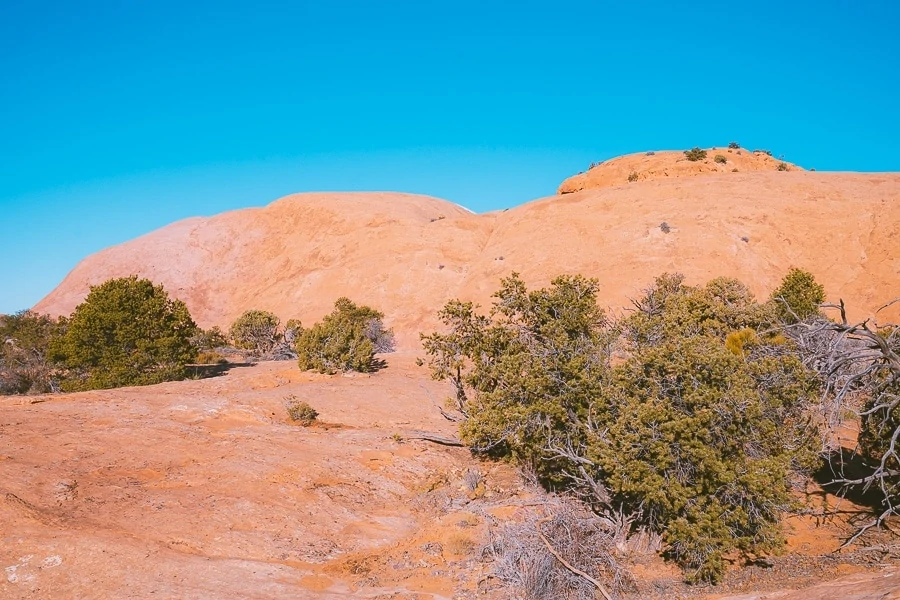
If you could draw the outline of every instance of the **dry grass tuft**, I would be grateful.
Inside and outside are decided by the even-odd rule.
[[[462,532],[452,532],[445,537],[442,546],[444,550],[451,555],[460,557],[469,555],[474,553],[477,547],[476,541],[470,534]]]

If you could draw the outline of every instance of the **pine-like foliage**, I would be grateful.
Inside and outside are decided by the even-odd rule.
[[[252,352],[258,355],[262,355],[272,350],[279,341],[281,337],[279,330],[280,320],[276,315],[270,312],[259,310],[248,310],[235,320],[229,330],[229,334],[235,346]]]
[[[131,385],[143,385],[184,378],[185,366],[197,357],[197,349],[191,342],[198,331],[184,302],[170,299],[161,285],[154,285],[151,281],[132,277],[113,279],[92,288],[89,294],[68,319],[65,335],[51,343],[51,356],[68,371],[62,387],[66,390],[100,389]]]
[[[324,373],[333,374],[339,372],[369,372],[377,370],[381,365],[375,358],[376,353],[391,352],[394,348],[393,333],[382,325],[383,313],[367,306],[359,306],[343,296],[335,302],[334,310],[320,322],[307,329],[302,329],[297,337],[295,348],[298,355],[298,364],[302,370],[314,370]]]
[[[776,307],[777,315],[781,321],[787,324],[791,324],[821,315],[819,309],[825,298],[825,291],[823,286],[817,282],[812,274],[807,271],[797,268],[791,268],[779,286],[772,293],[772,299]]]
[[[807,419],[807,409],[817,395],[816,384],[784,337],[766,332],[773,320],[774,306],[755,302],[745,287],[735,280],[719,278],[702,287],[688,287],[678,275],[662,275],[635,304],[633,315],[615,324],[596,305],[598,281],[577,276],[560,276],[547,288],[529,292],[516,274],[502,281],[490,316],[478,315],[473,305],[452,300],[439,315],[448,330],[422,337],[433,376],[453,382],[456,391],[455,406],[462,413],[461,436],[476,452],[526,463],[549,489],[571,491],[588,502],[602,519],[627,529],[645,528],[662,535],[669,555],[683,567],[689,580],[717,580],[725,571],[725,555],[736,550],[756,552],[777,550],[781,545],[780,515],[792,506],[791,477],[816,464],[817,436]]]

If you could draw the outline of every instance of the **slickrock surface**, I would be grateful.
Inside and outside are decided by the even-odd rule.
[[[738,277],[760,297],[767,296],[792,265],[809,270],[825,285],[829,300],[845,299],[853,316],[867,315],[900,293],[900,174],[819,173],[798,171],[714,174],[640,182],[545,198],[505,211],[477,215],[444,200],[401,194],[303,194],[285,197],[267,206],[182,221],[86,258],[34,309],[58,315],[69,314],[93,286],[111,277],[137,274],[163,284],[170,293],[185,301],[199,324],[227,326],[243,311],[255,307],[310,324],[331,310],[335,298],[346,296],[386,312],[386,323],[396,329],[401,347],[416,347],[419,332],[436,328],[435,312],[451,297],[488,304],[500,278],[518,270],[529,285],[545,285],[560,273],[580,273],[600,279],[602,304],[618,312],[661,272],[681,271],[690,283],[700,284],[718,275]]]
[[[501,523],[542,507],[508,465],[476,461],[464,450],[412,439],[420,429],[450,437],[456,427],[439,416],[433,404],[449,393],[448,387],[429,381],[412,354],[387,355],[388,368],[371,376],[331,377],[300,372],[292,361],[233,367],[219,377],[136,388],[34,397],[0,397],[0,599],[110,598],[277,599],[508,600],[509,594],[490,578],[491,565],[481,550]],[[897,559],[862,553],[854,559],[829,556],[849,529],[846,522],[818,522],[812,517],[794,517],[788,524],[790,555],[775,558],[775,568],[732,572],[715,598],[758,600],[765,598],[883,600],[900,587]],[[684,586],[678,569],[651,554],[635,557],[639,588],[627,600],[710,598],[711,588]],[[291,396],[307,401],[320,412],[320,424],[306,428],[287,421],[284,401]],[[467,483],[469,470],[481,474],[477,493]],[[735,596],[736,591],[762,589],[767,592]],[[784,592],[831,580],[808,591]],[[841,514],[853,513],[854,507],[845,502]]]
[[[39,397],[0,397],[0,598],[335,598],[353,595],[362,566],[347,565],[348,557],[364,565],[405,539],[413,552],[428,541],[441,542],[438,518],[454,512],[449,502],[426,492],[455,489],[470,459],[464,450],[415,441],[400,443],[391,436],[417,429],[453,433],[427,399],[444,391],[426,380],[408,384],[414,365],[404,360],[374,377],[328,377],[301,373],[293,362],[268,363],[236,368],[217,378],[144,387]],[[359,598],[385,589],[449,599],[456,583],[446,565],[451,555],[438,553],[402,568],[388,569]],[[305,428],[287,420],[283,399],[292,394],[313,404],[326,424]],[[429,503],[440,503],[440,514]]]

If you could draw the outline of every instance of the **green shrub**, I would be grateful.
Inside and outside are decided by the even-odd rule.
[[[790,169],[786,162],[780,162],[777,167],[777,171],[789,171]]]
[[[707,152],[698,147],[694,147],[693,149],[684,151],[684,155],[686,156],[689,161],[699,161],[705,159],[707,155]]]
[[[718,154],[714,158],[714,162],[720,164],[724,164],[727,162],[727,158],[723,155]]]
[[[318,412],[306,402],[297,400],[293,395],[286,398],[286,409],[290,419],[304,426],[309,426],[318,418]]]
[[[196,360],[196,364],[207,365],[226,364],[227,360],[223,355],[218,352],[208,350],[199,352]]]
[[[278,317],[270,312],[259,310],[248,310],[235,320],[229,329],[229,333],[235,346],[252,352],[257,355],[261,355],[273,349],[280,339],[279,329],[280,321]]]
[[[185,365],[196,360],[197,349],[191,342],[198,330],[183,302],[170,299],[161,285],[155,285],[148,280],[132,277],[112,279],[98,286],[92,286],[85,300],[77,307],[68,321],[65,334],[51,342],[50,355],[68,370],[62,385],[64,390],[102,389],[130,385],[144,385],[185,378]]]
[[[285,325],[283,336],[284,341],[289,347],[293,347],[296,341],[303,329],[301,321],[298,319],[289,319]]]
[[[668,554],[685,569],[688,580],[717,580],[724,573],[724,555],[735,550],[776,551],[782,543],[780,516],[794,505],[789,476],[796,466],[814,466],[816,436],[809,433],[802,409],[815,398],[814,384],[796,357],[763,358],[745,349],[746,356],[736,356],[717,339],[703,336],[687,338],[644,350],[616,370],[614,415],[606,444],[597,454],[608,485],[628,506],[643,508],[647,521],[660,523]]]
[[[374,354],[394,351],[394,339],[392,331],[384,328],[382,313],[367,306],[358,306],[347,298],[341,298],[336,301],[334,310],[320,322],[307,329],[302,330],[297,339],[295,348],[298,355],[298,364],[302,370],[315,370],[323,373],[332,374],[339,372],[371,372],[381,367]]]
[[[774,305],[776,315],[781,322],[789,324],[795,323],[820,314],[819,308],[825,298],[825,291],[823,286],[816,281],[814,276],[810,272],[797,268],[791,268],[782,280],[779,286],[772,292],[771,300]]]
[[[629,174],[627,178],[629,182],[634,182],[638,180],[639,178],[639,174],[634,171]]]
[[[26,310],[10,315],[0,315],[0,394],[46,393],[58,388],[54,368],[48,357],[48,349],[52,340],[64,332],[65,322],[59,323],[48,316],[39,314]]]
[[[438,315],[450,332],[422,336],[433,377],[452,381],[457,390],[456,403],[463,415],[460,436],[476,453],[509,458],[533,469],[547,489],[574,491],[605,517],[626,514],[636,527],[662,534],[668,555],[684,568],[687,579],[717,581],[725,571],[725,556],[733,551],[756,552],[775,550],[782,545],[779,517],[795,503],[790,486],[792,473],[812,468],[816,462],[816,436],[806,417],[808,404],[818,397],[816,383],[785,338],[763,334],[773,321],[771,306],[758,304],[740,282],[720,277],[699,288],[684,286],[682,276],[664,275],[636,302],[634,315],[612,324],[596,304],[597,282],[577,276],[558,277],[549,288],[530,292],[516,274],[502,281],[490,316],[479,316],[471,304],[452,301]],[[620,353],[615,365],[610,358],[617,347]]]
[[[728,148],[731,149],[740,149],[740,146],[738,142],[735,142],[733,141],[728,144]]]
[[[197,333],[192,340],[192,344],[201,352],[214,350],[228,345],[228,340],[222,331],[218,326],[214,326],[206,331],[198,327]]]

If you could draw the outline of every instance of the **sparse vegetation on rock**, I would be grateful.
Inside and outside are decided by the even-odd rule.
[[[185,378],[185,365],[197,359],[197,349],[192,342],[198,330],[183,302],[171,299],[161,285],[133,276],[109,280],[101,285],[91,287],[91,291],[66,322],[65,334],[50,343],[50,356],[63,367],[65,374],[62,384],[64,390],[102,389],[131,385],[144,385]]]
[[[728,158],[723,155],[719,154],[714,157],[714,162],[719,164],[723,164],[727,163],[727,159]]]
[[[728,148],[731,149],[740,149],[740,144],[737,142],[733,141],[728,144]]]
[[[311,425],[318,417],[318,412],[310,405],[305,401],[298,400],[295,396],[292,395],[285,398],[285,405],[289,418],[293,421],[305,426]]]
[[[706,151],[698,147],[694,147],[693,149],[684,151],[684,154],[688,160],[694,162],[699,161],[705,159],[707,155]]]
[[[634,182],[638,180],[639,179],[639,175],[636,171],[632,171],[628,176],[628,178],[627,178],[629,182]]]
[[[333,374],[339,372],[370,372],[378,369],[381,365],[374,354],[390,352],[394,350],[394,338],[392,330],[384,328],[383,313],[367,306],[359,306],[346,298],[341,298],[336,301],[334,310],[320,322],[302,331],[297,339],[296,348],[300,368],[304,370],[314,370],[324,373]]]

